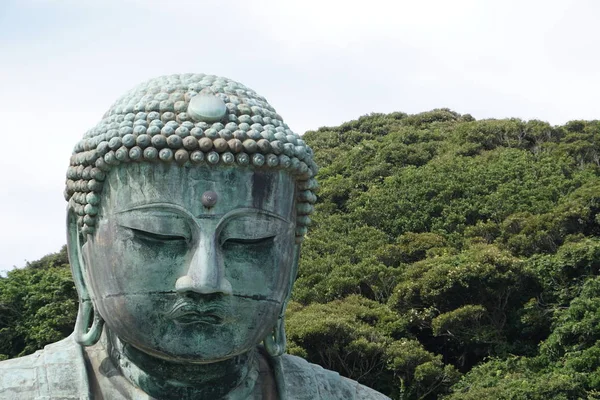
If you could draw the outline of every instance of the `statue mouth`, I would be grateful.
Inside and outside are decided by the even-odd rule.
[[[198,323],[216,325],[221,325],[225,319],[227,308],[225,304],[221,301],[213,301],[209,304],[200,304],[183,299],[179,299],[175,304],[171,310],[165,314],[166,317],[181,325],[188,325]]]
[[[184,312],[186,313],[178,313],[171,318],[177,323],[184,325],[199,323],[202,323],[218,325],[222,324],[224,318],[220,316],[213,313]]]

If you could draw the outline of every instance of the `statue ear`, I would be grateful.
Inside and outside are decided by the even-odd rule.
[[[296,243],[294,244],[293,255],[293,267],[291,273],[290,285],[289,289],[290,293],[287,295],[289,296],[293,287],[293,285],[297,277],[299,266],[300,253],[301,247],[301,243]]]
[[[67,212],[67,242],[68,256],[74,281],[79,297],[80,302],[83,301],[89,301],[90,297],[87,288],[85,274],[84,262],[82,252],[82,241],[80,229],[77,223],[77,216],[71,208]]]
[[[294,246],[293,262],[288,290],[281,309],[276,323],[271,332],[263,341],[264,348],[270,356],[276,358],[285,353],[287,344],[286,342],[285,321],[285,312],[290,298],[294,283],[297,277],[301,243],[296,243]]]
[[[103,327],[103,320],[95,308],[88,290],[87,279],[87,265],[85,265],[83,254],[83,238],[77,220],[77,215],[70,208],[67,212],[67,241],[68,255],[74,282],[79,298],[79,307],[74,332],[75,341],[82,345],[87,346],[95,344],[99,339],[101,335]]]

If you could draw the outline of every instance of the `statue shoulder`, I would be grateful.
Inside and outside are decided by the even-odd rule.
[[[0,400],[10,399],[37,400],[59,398],[67,400],[74,399],[82,400],[90,398],[85,364],[81,348],[71,336],[58,342],[48,345],[43,349],[30,355],[0,362]]]
[[[341,376],[336,372],[324,369],[320,366],[310,363],[299,357],[288,355],[281,355],[279,362],[285,385],[286,392],[290,399],[299,400],[319,399],[324,400],[388,400],[390,398],[355,381]]]

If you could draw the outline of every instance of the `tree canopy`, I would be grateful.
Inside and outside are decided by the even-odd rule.
[[[313,224],[303,245],[300,270],[286,317],[289,351],[381,391],[396,399],[555,399],[600,398],[600,184],[600,121],[572,121],[560,127],[543,122],[514,119],[479,121],[444,108],[414,115],[400,113],[368,115],[341,125],[307,132],[302,138],[313,148],[320,171],[318,177],[321,186]],[[70,333],[76,312],[76,297],[64,249],[0,277],[0,358],[27,354]]]

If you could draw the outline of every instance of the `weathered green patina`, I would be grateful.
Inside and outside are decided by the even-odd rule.
[[[239,83],[212,76],[190,74],[156,78],[128,92],[76,146],[67,175],[69,257],[80,298],[80,308],[74,335],[33,355],[0,363],[0,398],[41,399],[57,398],[68,399],[385,399],[383,395],[298,358],[285,354],[284,312],[297,271],[300,246],[313,208],[316,170],[310,148],[290,130],[266,100]]]

